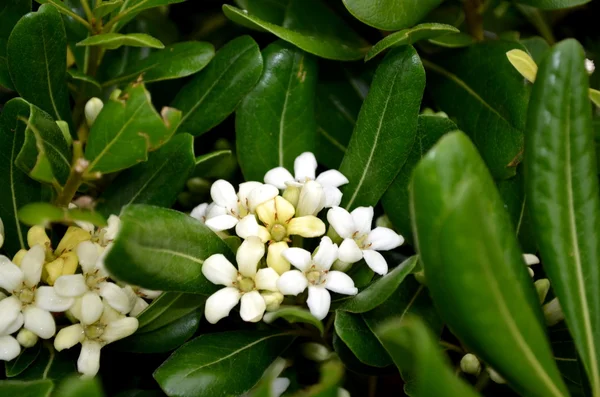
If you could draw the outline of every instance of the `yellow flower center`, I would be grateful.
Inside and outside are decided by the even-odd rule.
[[[84,327],[84,333],[87,339],[97,339],[102,336],[103,333],[105,328],[105,325],[98,322]]]
[[[326,280],[327,271],[322,271],[317,269],[315,265],[312,265],[309,270],[305,272],[305,276],[310,284],[313,285],[319,285],[323,284]]]
[[[255,288],[255,284],[253,279],[239,275],[237,284],[240,291],[246,293],[254,290]]]
[[[33,302],[34,300],[35,294],[33,289],[24,286],[18,293],[18,297],[23,304],[29,304]]]
[[[276,241],[277,242],[284,240],[287,236],[287,230],[285,226],[281,224],[274,224],[271,228],[270,232],[272,240]]]

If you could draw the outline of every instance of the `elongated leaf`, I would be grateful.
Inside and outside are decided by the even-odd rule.
[[[529,92],[526,82],[510,63],[506,57],[506,53],[514,48],[524,50],[522,46],[515,42],[495,41],[477,44],[461,51],[452,51],[425,65],[428,71],[428,86],[432,87],[431,92],[435,100],[442,110],[457,120],[458,127],[469,135],[477,147],[494,177],[498,179],[504,179],[515,175],[517,166],[521,160],[524,140],[523,136]],[[501,81],[502,84],[491,83]]]
[[[0,56],[0,86],[4,87],[11,90],[15,90],[8,68],[7,60],[5,56]]]
[[[432,148],[415,169],[411,186],[411,214],[418,251],[423,264],[428,287],[442,316],[454,333],[480,357],[492,366],[519,392],[534,395],[563,396],[568,395],[552,356],[545,330],[537,296],[523,260],[513,228],[490,175],[476,149],[463,132],[449,133]]]
[[[251,389],[258,381],[267,368],[289,345],[293,341],[293,337],[287,334],[268,331],[235,331],[222,333],[205,334],[189,342],[179,349],[155,371],[154,377],[168,396],[212,397],[218,395],[240,395]]]
[[[593,395],[600,395],[600,292],[597,287],[600,283],[600,245],[597,237],[600,233],[600,205],[596,158],[588,92],[588,78],[584,66],[584,51],[574,39],[558,43],[540,66],[533,89],[528,118],[526,153],[526,186],[533,223],[545,270],[564,311],[566,321],[588,374]]]
[[[146,34],[138,33],[125,34],[115,33],[105,33],[91,36],[86,39],[81,41],[76,44],[78,46],[98,46],[109,50],[116,49],[122,46],[143,47],[156,48],[160,49],[164,48],[164,44],[159,40]]]
[[[32,103],[51,115],[55,119],[70,122],[70,113],[68,92],[66,84],[66,55],[67,41],[62,19],[55,7],[49,4],[41,5],[37,12],[30,13],[20,19],[14,28],[9,38],[7,46],[7,55],[9,71],[15,88],[24,99]]]
[[[279,21],[267,21],[247,11],[228,5],[223,5],[223,12],[231,20],[242,25],[263,31],[265,30],[309,53],[329,59],[350,61],[362,58],[370,46],[359,36],[342,20],[320,1],[316,0],[287,0],[283,19]]]
[[[425,74],[420,60],[414,48],[409,45],[391,51],[380,64],[374,78],[368,95],[361,109],[357,123],[342,163],[339,169],[350,181],[343,190],[342,205],[348,209],[376,204],[394,179],[406,161],[415,140],[419,110],[425,83]]]
[[[102,84],[108,86],[132,81],[136,79],[141,75],[145,83],[175,79],[185,77],[198,72],[204,68],[211,60],[215,54],[213,45],[205,42],[188,41],[178,43],[168,46],[162,50],[151,53],[149,56],[138,62],[133,62],[118,76]]]
[[[403,320],[392,320],[381,326],[377,331],[382,339],[387,350],[398,367],[404,373],[409,373],[415,389],[414,395],[422,397],[453,397],[457,396],[474,397],[479,395],[475,390],[455,375],[446,358],[442,355],[432,333],[422,321],[417,316],[410,316]]]
[[[282,318],[290,323],[294,323],[299,322],[310,324],[314,326],[323,334],[324,330],[322,322],[316,318],[308,311],[304,309],[292,306],[286,307],[281,307],[277,310],[270,312],[266,312],[263,319],[265,323],[269,324],[273,322],[278,318]]]
[[[373,58],[388,48],[403,45],[411,45],[418,41],[434,38],[455,32],[459,32],[459,30],[453,26],[445,24],[435,23],[424,23],[411,28],[392,33],[374,45],[369,51],[365,57],[365,62]]]
[[[250,36],[242,36],[233,40],[220,49],[208,66],[181,90],[173,101],[172,106],[183,111],[183,117],[178,131],[188,132],[196,136],[203,134],[222,121],[233,112],[244,96],[253,88],[260,77],[263,67],[263,62],[258,45]]]
[[[96,172],[107,173],[116,171],[133,166],[139,162],[146,161],[148,152],[156,149],[166,143],[173,133],[177,123],[168,117],[177,117],[177,111],[168,113],[163,110],[162,118],[156,111],[151,103],[150,96],[143,84],[137,83],[129,86],[117,97],[108,100],[91,128],[85,153],[85,157],[90,163],[86,171],[90,174]]]
[[[527,50],[533,59],[537,64],[541,63],[543,59],[547,52],[550,48],[549,44],[542,38],[538,36],[534,36],[529,38],[521,40],[520,42]]]
[[[367,325],[361,315],[342,311],[337,311],[335,315],[335,320],[334,324],[336,333],[345,344],[362,363],[375,367],[385,367],[391,365],[392,361],[380,342]]]
[[[37,225],[42,225],[47,226],[51,223],[63,223],[68,225],[78,221],[88,222],[99,227],[106,226],[106,221],[99,212],[85,210],[77,208],[69,209],[55,206],[49,203],[42,202],[40,203],[30,203],[20,208],[18,212],[19,219],[25,224],[32,226]]]
[[[36,397],[49,397],[54,387],[54,383],[50,380],[22,381],[8,380],[0,381],[0,394],[4,396]]]
[[[93,10],[93,12],[96,18],[102,18],[123,5],[123,0],[108,0],[110,1],[105,1],[97,5]]]
[[[435,37],[428,40],[431,43],[441,47],[450,48],[461,48],[468,47],[476,43],[475,39],[471,35],[464,33],[460,32],[460,33],[449,34],[442,36]]]
[[[71,376],[60,383],[55,393],[56,396],[67,397],[104,397],[100,381],[96,378],[82,378],[75,376]]]
[[[588,3],[592,0],[517,0],[518,3],[526,4],[535,7],[543,9],[560,9],[573,7],[584,4]]]
[[[203,155],[197,157],[195,161],[196,162],[196,166],[192,175],[198,177],[210,178],[216,176],[220,171],[219,167],[223,161],[229,160],[235,162],[234,156],[231,150],[219,150]]]
[[[142,11],[147,9],[179,3],[180,3],[186,0],[130,0],[125,2],[119,9],[119,13],[117,22],[113,26],[113,31],[118,31],[126,24],[138,14]]]
[[[411,152],[405,164],[400,171],[381,199],[384,210],[397,232],[401,234],[407,242],[412,243],[413,240],[409,207],[409,191],[408,189],[413,170],[421,158],[444,134],[457,129],[456,125],[448,118],[431,115],[420,115],[418,121],[418,126],[416,140]]]
[[[188,134],[179,134],[174,137],[162,147],[149,155],[148,161],[137,165],[121,173],[102,194],[99,199],[98,211],[106,215],[118,214],[122,207],[131,204],[148,204],[163,207],[169,207],[176,201],[178,193],[182,190],[189,176],[195,167],[195,160],[193,150],[193,137]]]
[[[255,88],[245,97],[236,112],[236,140],[238,160],[246,180],[262,180],[266,172],[275,167],[282,167],[293,169],[294,159],[303,152],[314,151],[316,132],[314,105],[317,71],[316,59],[284,41],[277,41],[266,48],[263,52],[265,63],[262,77]]]
[[[201,268],[204,260],[213,254],[220,253],[233,258],[226,244],[201,222],[183,213],[158,207],[137,204],[126,207],[121,214],[121,229],[105,261],[108,271],[118,279],[136,285],[151,289],[167,291],[189,292],[207,296],[219,289],[202,275]]]
[[[380,0],[376,2],[370,2],[362,0],[343,0],[344,4],[350,13],[365,24],[384,30],[397,30],[406,28],[415,25],[431,11],[440,4],[442,0],[421,0],[416,2],[409,0]]]
[[[5,364],[5,373],[7,378],[9,378],[17,376],[27,369],[35,360],[38,356],[40,352],[42,343],[38,343],[34,346],[29,348],[23,348],[18,356],[13,360]]]

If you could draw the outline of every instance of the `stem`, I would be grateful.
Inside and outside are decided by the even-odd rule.
[[[91,25],[94,25],[95,19],[94,15],[89,5],[88,0],[81,0],[81,4],[83,8],[85,13],[88,20]]]
[[[77,14],[66,7],[57,7],[58,10],[63,13],[70,16],[75,20],[82,24],[83,25],[91,32],[93,32],[93,29],[90,23],[81,17]],[[58,2],[55,0],[50,0],[49,3],[51,4],[55,4]]]
[[[482,5],[482,0],[464,0],[463,6],[468,32],[478,41],[483,41],[484,37],[483,18],[480,12]]]
[[[444,347],[447,351],[448,350],[454,351],[460,353],[464,353],[464,350],[460,347],[458,346],[445,341],[439,341],[440,346]]]
[[[73,164],[70,171],[69,176],[62,190],[56,200],[56,205],[63,207],[68,207],[69,204],[73,199],[79,188],[83,182],[83,176],[89,164],[89,162],[82,157],[83,151],[81,142],[75,141],[73,144],[73,158],[74,156]]]

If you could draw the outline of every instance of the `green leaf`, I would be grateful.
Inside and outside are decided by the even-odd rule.
[[[14,87],[22,97],[51,115],[55,120],[64,120],[70,122],[71,116],[69,102],[69,96],[66,84],[66,57],[67,39],[61,16],[52,5],[46,4],[41,6],[37,12],[30,13],[21,18],[14,28],[8,40],[7,49],[8,66]]]
[[[99,198],[98,211],[107,216],[111,214],[118,214],[124,206],[131,204],[148,204],[163,207],[169,207],[176,201],[178,193],[182,191],[189,176],[195,167],[195,161],[193,149],[193,137],[188,134],[178,134],[158,150],[150,154],[147,161],[124,171],[117,176]]]
[[[274,393],[272,391],[272,385],[275,380],[279,377],[284,370],[286,366],[286,360],[280,357],[279,357],[269,366],[257,384],[248,395],[250,397],[274,397]]]
[[[0,56],[0,86],[1,86],[14,91],[15,90],[8,68],[7,60],[5,56]]]
[[[61,382],[55,393],[56,396],[65,397],[104,397],[100,381],[96,378],[83,378],[75,376],[71,376]]]
[[[50,380],[24,381],[4,380],[0,382],[0,395],[5,396],[34,397],[49,397],[54,387],[54,383]]]
[[[441,47],[450,48],[461,48],[468,47],[476,43],[475,39],[470,35],[465,33],[459,32],[460,33],[449,34],[442,36],[435,37],[428,40],[431,43]]]
[[[425,83],[425,75],[420,59],[414,48],[410,46],[403,46],[388,53],[377,69],[368,95],[361,109],[356,126],[339,170],[349,179],[349,183],[344,187],[342,205],[349,210],[361,206],[375,206],[379,200],[405,163],[415,140],[419,111]]]
[[[118,31],[138,14],[142,11],[147,9],[180,3],[186,0],[131,0],[123,2],[124,3],[119,10],[117,15],[114,20],[114,24],[112,28],[113,31]]]
[[[474,146],[463,132],[446,134],[428,153],[414,170],[411,186],[411,214],[418,252],[424,267],[426,280],[436,306],[454,334],[476,354],[495,369],[520,393],[532,395],[561,396],[567,395],[551,353],[537,296],[520,251],[513,227],[489,172]]]
[[[547,52],[550,48],[549,44],[543,38],[536,36],[524,39],[519,41],[527,50],[533,59],[537,64],[541,63],[543,59]]]
[[[194,168],[193,176],[202,177],[206,178],[210,177],[217,172],[216,168],[220,165],[223,160],[230,159],[234,156],[231,150],[219,150],[203,155],[196,157],[195,161],[196,165],[195,170]]]
[[[191,75],[200,71],[211,61],[215,54],[213,45],[206,42],[189,41],[176,43],[168,46],[162,50],[153,52],[147,57],[137,62],[131,63],[121,74],[114,78],[102,84],[106,87],[115,84],[119,84],[133,81],[141,75],[145,83],[182,78]]]
[[[409,192],[408,190],[412,173],[415,167],[421,158],[444,134],[457,129],[456,125],[448,118],[434,115],[419,115],[416,140],[405,164],[400,171],[381,199],[384,210],[397,232],[401,234],[407,242],[412,242],[413,238],[412,233],[409,206]]]
[[[377,332],[383,340],[387,350],[397,366],[404,373],[410,373],[411,381],[415,390],[414,395],[421,397],[474,397],[480,395],[465,382],[457,377],[451,367],[447,358],[443,356],[432,333],[421,319],[415,316],[410,316],[403,320],[392,320],[381,326]]]
[[[274,311],[265,313],[263,320],[265,323],[270,324],[279,318],[283,318],[289,323],[295,323],[300,322],[310,324],[314,326],[323,334],[324,332],[324,328],[322,322],[314,317],[309,311],[295,306],[283,306],[278,309]]]
[[[505,179],[515,175],[517,166],[521,160],[523,148],[523,132],[525,125],[529,90],[523,77],[515,70],[506,57],[506,52],[515,48],[525,50],[522,46],[515,42],[491,41],[474,45],[462,50],[448,52],[432,62],[423,62],[428,72],[428,86],[432,87],[431,94],[441,109],[457,121],[458,127],[469,135],[477,147],[494,177],[498,179]],[[490,83],[502,81],[502,84]]]
[[[23,16],[31,11],[32,6],[30,0],[10,0],[12,1],[7,1],[0,5],[0,55],[4,55],[6,41],[9,37],[14,27],[21,18]]]
[[[96,96],[101,95],[102,86],[96,79],[80,71],[81,70],[71,68],[67,70],[68,76],[70,81],[73,82],[80,83],[81,88],[78,86],[74,88],[70,86],[71,90],[75,92],[81,90],[86,93],[90,93],[90,95]]]
[[[18,210],[19,219],[25,224],[32,226],[37,225],[47,226],[51,223],[57,223],[72,224],[76,221],[88,222],[100,227],[106,226],[106,221],[100,213],[76,208],[70,209],[57,207],[49,203],[42,202],[26,204]]]
[[[560,9],[569,8],[577,6],[588,3],[592,0],[516,0],[517,3],[525,4],[542,9]]]
[[[411,0],[381,0],[374,3],[362,0],[343,0],[344,5],[352,15],[362,22],[378,29],[392,31],[407,28],[415,25],[423,19],[426,15],[440,4],[443,0],[421,0],[416,2]]]
[[[36,343],[36,345],[30,348],[22,348],[21,353],[14,360],[5,363],[5,375],[9,378],[17,376],[27,369],[31,364],[35,361],[39,354],[41,349],[42,343]]]
[[[280,21],[267,21],[247,11],[228,5],[223,5],[223,12],[231,20],[241,25],[269,32],[309,53],[328,59],[347,61],[361,59],[369,48],[369,44],[352,30],[348,26],[348,25],[319,0],[287,0],[285,13]]]
[[[51,342],[41,340],[42,348],[36,360],[24,371],[15,378],[19,380],[26,380],[31,381],[45,379],[56,381],[62,381],[67,375],[76,374],[76,361],[77,354],[73,352],[65,352],[60,353],[56,352]]]
[[[201,335],[183,346],[167,359],[154,373],[154,377],[166,394],[171,396],[210,397],[221,395],[240,395],[251,389],[258,381],[268,367],[290,344],[294,338],[290,334],[267,331],[234,331]]]
[[[344,367],[340,361],[335,359],[333,360],[329,360],[320,365],[320,376],[319,383],[315,384],[304,390],[298,392],[292,395],[294,397],[337,397],[341,395],[340,391],[340,387],[343,381],[344,371]]]
[[[167,142],[173,133],[176,123],[169,119],[170,115],[163,108],[162,117],[157,112],[150,101],[150,95],[143,84],[137,83],[129,86],[117,97],[111,97],[105,104],[90,130],[89,137],[85,152],[85,157],[90,163],[86,171],[89,175],[97,172],[106,173],[113,172],[130,167],[140,162],[147,160],[148,151],[155,150]]]
[[[123,0],[107,0],[109,1],[104,1],[96,6],[93,11],[95,17],[101,19],[123,5]]]
[[[121,228],[112,248],[105,260],[107,270],[116,278],[131,284],[157,290],[195,293],[201,295],[208,296],[220,289],[202,276],[201,269],[205,259],[214,254],[220,253],[233,258],[226,244],[204,224],[185,214],[172,210],[146,205],[135,204],[125,208],[120,215]]]
[[[526,151],[526,187],[533,224],[545,271],[560,302],[568,325],[588,375],[594,395],[600,394],[600,292],[597,287],[600,283],[600,245],[597,237],[600,233],[600,205],[596,158],[590,106],[588,96],[588,76],[585,70],[583,49],[575,40],[566,40],[555,46],[540,67],[533,89],[528,116]]]
[[[178,93],[171,105],[184,113],[178,131],[188,132],[196,136],[203,134],[224,120],[228,115],[232,113],[243,98],[255,85],[260,78],[263,67],[263,63],[259,48],[255,41],[249,36],[240,36],[223,46],[204,70],[203,70]]]
[[[262,54],[265,62],[262,76],[255,88],[244,98],[236,112],[236,140],[238,160],[246,180],[262,180],[266,172],[275,167],[293,168],[295,158],[304,152],[314,151],[316,129],[314,111],[314,103],[317,73],[316,58],[283,41],[276,41],[265,49]]]
[[[361,313],[369,311],[380,305],[388,299],[400,285],[407,275],[411,273],[415,266],[418,260],[418,256],[412,256],[387,274],[372,283],[358,294],[343,302],[336,310],[346,311],[354,313]]]
[[[445,24],[435,23],[424,23],[419,25],[390,34],[375,44],[365,56],[365,61],[368,61],[387,49],[393,47],[404,45],[410,45],[422,40],[430,39],[460,31],[453,26]]]
[[[362,363],[375,367],[385,367],[392,364],[392,360],[383,347],[380,342],[367,325],[361,315],[342,311],[336,311],[335,316],[334,327],[336,333],[344,343]]]
[[[116,49],[122,46],[141,47],[157,48],[160,49],[164,48],[164,44],[159,40],[149,35],[140,33],[123,34],[117,33],[105,33],[91,36],[77,43],[76,46],[98,46],[105,49],[112,50]]]

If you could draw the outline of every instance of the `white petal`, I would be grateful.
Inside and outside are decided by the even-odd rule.
[[[228,261],[224,255],[220,254],[214,254],[205,260],[202,266],[202,274],[210,281],[214,284],[227,286],[231,286],[236,281],[238,273],[237,269]]]
[[[282,377],[277,377],[279,378],[274,379],[271,384],[270,387],[270,393],[271,397],[281,397],[282,394],[286,391],[290,384],[290,379]]]
[[[21,262],[21,269],[23,273],[25,283],[31,287],[36,286],[39,282],[41,278],[42,270],[45,258],[45,250],[41,243],[30,248],[23,258]]]
[[[98,372],[100,367],[100,358],[101,344],[98,342],[85,340],[82,343],[81,351],[78,359],[77,364],[78,371],[87,377],[91,377],[95,376]]]
[[[13,323],[9,325],[3,333],[7,335],[13,334],[21,329],[24,323],[24,317],[22,313],[19,313]]]
[[[376,273],[380,275],[385,275],[388,271],[388,267],[387,263],[385,259],[379,252],[372,250],[364,250],[363,252],[364,258],[368,266]]]
[[[248,239],[244,240],[238,249],[236,255],[236,261],[238,265],[238,271],[245,277],[253,278],[257,271],[259,261],[262,259],[265,253],[265,244],[257,237],[249,237]]]
[[[341,202],[343,195],[339,188],[333,187],[324,187],[325,200],[324,204],[324,208],[330,208],[339,206]]]
[[[89,289],[82,274],[76,274],[70,275],[60,276],[55,282],[54,287],[57,294],[66,297],[75,297],[83,295]]]
[[[316,215],[324,208],[325,202],[325,194],[323,188],[320,183],[313,181],[307,181],[301,189],[296,210],[296,216]]]
[[[523,258],[527,265],[529,266],[537,264],[541,263],[540,262],[539,258],[536,255],[532,254],[523,254]]]
[[[211,230],[216,231],[222,231],[227,230],[233,228],[237,224],[239,220],[235,217],[231,215],[217,215],[219,216],[212,217],[206,220],[205,223]]]
[[[18,289],[22,284],[24,280],[24,276],[22,270],[8,258],[5,256],[0,256],[0,287],[10,292]]]
[[[211,187],[211,196],[216,205],[222,206],[229,210],[237,208],[238,198],[234,188],[230,183],[224,180],[220,179],[220,180],[215,181]]]
[[[327,170],[327,171],[320,173],[316,180],[317,182],[321,183],[322,186],[327,187],[334,187],[336,188],[342,185],[349,183],[349,181],[342,173],[337,170]]]
[[[256,289],[261,290],[278,291],[277,285],[277,281],[279,278],[279,274],[273,269],[268,267],[258,270],[254,279],[255,283]]]
[[[282,190],[286,188],[286,182],[293,181],[294,179],[293,175],[286,169],[282,167],[277,167],[270,170],[265,174],[264,181],[266,183],[274,186]]]
[[[282,274],[277,281],[277,287],[280,292],[285,295],[297,295],[305,290],[308,285],[308,281],[303,273],[297,270],[291,270]]]
[[[246,239],[252,236],[259,236],[259,225],[254,214],[249,214],[240,220],[237,224],[235,230],[237,235],[241,238]]]
[[[48,339],[55,335],[56,329],[54,319],[49,311],[33,306],[29,306],[23,310],[24,322],[24,327],[38,336],[43,339]]]
[[[227,208],[217,205],[213,202],[213,203],[209,204],[206,211],[206,219],[209,219],[217,216],[222,215],[228,214]]]
[[[320,320],[324,319],[327,315],[330,307],[331,299],[330,293],[322,286],[309,286],[308,289],[309,290],[308,295],[307,304],[311,313],[315,317]]]
[[[11,336],[0,336],[0,361],[10,361],[16,358],[20,353],[21,349],[19,344],[15,338]]]
[[[383,251],[394,249],[403,244],[404,238],[391,229],[384,227],[377,227],[371,231],[368,236],[368,242],[370,245],[370,249],[374,250]]]
[[[257,206],[263,203],[276,197],[279,193],[278,188],[272,185],[268,184],[264,184],[251,191],[248,197],[247,203],[247,207],[250,212],[254,213]]]
[[[351,212],[351,213],[356,229],[359,235],[370,233],[372,224],[374,214],[373,207],[358,207]]]
[[[105,301],[109,306],[123,314],[128,313],[132,309],[132,305],[130,299],[122,288],[115,284],[111,282],[104,282],[99,285],[99,294]]]
[[[363,253],[354,240],[349,238],[343,240],[339,247],[338,252],[338,258],[343,262],[350,263],[354,263],[358,261],[363,258]]]
[[[328,221],[335,230],[340,237],[345,238],[349,238],[353,235],[356,230],[356,225],[355,227],[354,221],[350,213],[344,209],[340,207],[333,207],[328,211],[327,216]]]
[[[104,240],[108,242],[112,241],[116,238],[117,234],[120,229],[120,223],[121,225],[120,219],[119,217],[113,214],[111,215],[110,215],[107,221],[108,226],[103,229],[105,232],[104,236]]]
[[[283,257],[290,262],[293,266],[302,271],[306,271],[308,268],[312,260],[310,252],[303,249],[294,247],[295,248],[291,248],[285,249],[282,253]]]
[[[137,317],[142,311],[146,309],[149,305],[144,299],[138,297],[135,302],[132,309],[128,314],[129,316],[133,317]]]
[[[338,259],[338,246],[332,242],[332,241],[329,237],[325,236],[321,240],[320,244],[316,253],[313,259],[314,263],[318,265],[321,270],[329,270],[334,262]]]
[[[354,282],[350,276],[345,273],[338,271],[330,271],[327,276],[325,287],[331,291],[342,294],[349,295],[354,295],[358,293],[358,289],[355,287]]]
[[[52,312],[63,312],[69,309],[74,303],[74,298],[66,297],[58,295],[54,287],[46,286],[41,286],[35,290],[35,305],[40,308]]]
[[[83,341],[85,338],[83,327],[79,324],[74,324],[59,330],[54,340],[54,346],[56,350],[60,352],[65,349],[68,349]]]
[[[90,241],[84,241],[77,245],[76,251],[80,264],[84,273],[90,273],[95,269],[97,260],[98,260],[100,253],[98,248],[95,244]]]
[[[153,300],[159,297],[162,293],[162,291],[159,291],[142,288],[138,288],[138,293],[142,296],[147,299]]]
[[[202,222],[205,222],[207,214],[208,203],[203,203],[197,206],[191,211],[190,216]]]
[[[214,324],[223,318],[228,316],[232,308],[236,306],[240,299],[241,295],[240,291],[236,288],[230,287],[226,287],[214,293],[206,300],[205,307],[205,318],[209,323]]]
[[[309,152],[305,152],[295,158],[294,165],[294,172],[296,181],[300,182],[304,182],[308,180],[314,180],[317,166],[317,162],[315,157],[313,153]]]
[[[104,330],[101,339],[107,343],[111,343],[117,340],[122,339],[133,334],[138,328],[139,323],[137,318],[133,317],[125,317],[118,320],[109,323]]]
[[[255,189],[258,188],[263,185],[262,183],[255,181],[248,181],[250,182],[246,182],[239,184],[237,196],[239,201],[243,205],[247,207],[247,204],[250,193]]]
[[[11,325],[17,318],[21,311],[22,304],[20,300],[15,296],[11,296],[0,301],[0,334],[3,334]]]
[[[85,325],[92,324],[100,319],[104,308],[103,304],[99,295],[95,292],[90,291],[84,294],[81,301],[81,316],[80,321]]]
[[[257,322],[261,320],[266,309],[266,304],[263,298],[258,291],[252,291],[244,294],[241,298],[240,316],[244,321],[249,322]]]

